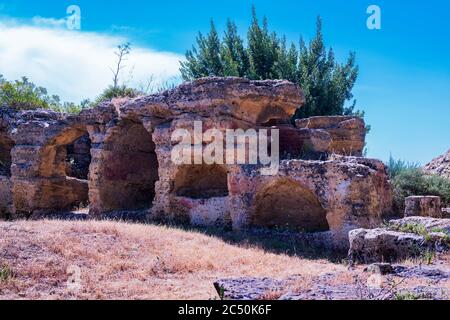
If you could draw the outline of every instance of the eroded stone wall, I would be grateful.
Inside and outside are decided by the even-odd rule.
[[[141,123],[125,120],[107,131],[104,141],[95,148],[93,161],[94,165],[91,180],[91,197],[94,196],[91,202],[91,212],[97,214],[113,211],[147,209],[151,206],[155,195],[155,184],[158,179],[158,162],[154,143],[150,134]]]
[[[360,155],[364,146],[365,126],[362,120],[350,117],[318,118],[297,122],[297,127],[290,125],[290,116],[305,102],[300,87],[285,81],[252,81],[236,78],[210,78],[187,83],[165,93],[131,99],[114,100],[75,116],[66,116],[46,111],[20,112],[9,120],[14,132],[10,139],[16,144],[11,151],[11,177],[3,185],[0,178],[0,188],[9,188],[10,194],[2,192],[0,203],[4,202],[15,217],[29,216],[37,212],[53,213],[89,205],[89,212],[94,218],[113,211],[147,210],[149,219],[173,220],[199,225],[218,225],[239,228],[253,227],[284,228],[306,231],[335,231],[344,234],[349,228],[360,227],[367,228],[382,222],[383,217],[390,212],[392,197],[384,165],[379,161],[342,156],[330,159],[329,154]],[[181,129],[194,133],[194,121],[201,121],[203,131],[213,128],[225,133],[227,129],[280,128],[281,153],[285,155],[278,174],[274,176],[261,176],[259,166],[239,165],[176,165],[171,158],[171,152],[176,142],[171,140],[174,130]],[[77,156],[81,158],[83,173],[75,174],[72,164]]]
[[[377,226],[382,222],[384,217],[391,213],[392,201],[392,193],[384,166],[381,162],[374,160],[362,160],[358,158],[344,157],[334,160],[322,161],[288,160],[282,161],[278,176],[261,176],[259,167],[244,166],[234,168],[230,178],[230,197],[232,220],[236,228],[251,226],[279,227],[290,226],[308,231],[329,230],[338,232],[345,236],[346,232],[356,226]],[[289,200],[286,194],[289,190],[296,190]],[[271,201],[266,201],[267,197],[271,197]],[[303,194],[302,198],[297,196]]]
[[[0,109],[0,218],[9,218],[13,208],[12,203],[12,184],[11,179],[12,151],[15,145],[15,143],[11,136],[11,120],[9,112]]]

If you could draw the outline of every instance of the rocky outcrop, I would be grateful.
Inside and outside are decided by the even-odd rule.
[[[298,129],[288,125],[276,126],[280,131],[280,148],[282,157],[286,159],[293,159],[297,158],[302,159],[318,160],[321,159],[323,160],[327,158],[330,152],[330,147],[332,143],[332,139],[330,134],[323,130],[318,130],[303,128],[305,129]]]
[[[223,300],[232,300],[249,301],[262,300],[271,293],[283,290],[286,286],[286,281],[282,281],[269,278],[258,278],[242,277],[244,278],[228,279],[222,279],[215,282],[214,286],[219,296]]]
[[[240,301],[253,300],[285,300],[292,301],[315,300],[401,300],[405,298],[417,300],[448,300],[450,290],[447,286],[450,272],[433,267],[416,267],[394,266],[382,263],[385,273],[380,273],[379,264],[366,270],[374,274],[367,279],[357,272],[349,270],[345,275],[341,273],[327,273],[310,279],[301,275],[295,275],[283,280],[268,278],[262,278],[244,277],[232,279],[222,279],[215,282],[214,286],[220,299]],[[417,283],[408,285],[401,285],[409,278],[415,278]],[[422,286],[416,284],[421,282],[428,282],[428,286]]]
[[[442,217],[446,219],[450,219],[450,208],[443,208],[442,211]]]
[[[121,110],[123,117],[146,116],[161,118],[174,118],[184,114],[195,114],[200,116],[213,118],[225,116],[254,125],[262,125],[276,119],[286,120],[290,118],[297,109],[304,104],[304,96],[299,87],[289,82],[276,80],[258,81],[251,81],[246,79],[229,77],[231,78],[207,78],[185,83],[172,90],[161,94],[138,98],[125,105]]]
[[[390,221],[388,227],[373,229],[358,229],[350,231],[349,235],[350,243],[349,259],[354,262],[364,263],[381,262],[388,262],[399,261],[404,259],[420,257],[429,252],[448,250],[450,243],[450,219],[437,219],[421,217],[410,217],[402,219]]]
[[[326,151],[330,153],[336,153],[341,155],[354,156],[362,156],[363,151],[365,144],[366,129],[364,121],[361,118],[348,116],[330,116],[326,117],[314,117],[306,119],[300,119],[295,122],[298,129],[320,130],[329,134],[331,141],[330,145],[327,147]]]
[[[429,163],[423,169],[425,173],[437,175],[450,179],[450,149],[447,153],[433,160]]]
[[[449,234],[450,236],[450,219],[441,219],[422,217],[409,217],[402,219],[392,220],[388,223],[391,229],[401,230],[416,229],[423,230],[422,233],[426,232],[431,233],[433,232]]]
[[[341,157],[333,160],[325,161],[287,160],[281,162],[278,174],[274,176],[261,176],[259,167],[244,166],[234,168],[230,173],[229,186],[233,225],[237,228],[247,226],[292,228],[304,231],[317,231],[330,230],[340,234],[346,239],[347,231],[359,226],[373,227],[380,225],[385,217],[391,213],[392,203],[392,191],[387,179],[385,168],[382,162],[366,159]]]
[[[437,218],[443,218],[443,212],[441,208],[441,201],[440,197],[434,196],[413,196],[405,199],[405,216],[408,217],[417,216]]]
[[[350,241],[350,252],[349,257],[351,261],[363,263],[382,262],[384,261],[391,262],[420,256],[428,247],[425,242],[425,237],[423,236],[407,233],[393,231],[381,228],[368,230],[366,229],[358,229],[350,231],[349,237]]]
[[[88,194],[89,184],[88,180],[72,177],[68,169],[70,151],[68,147],[82,137],[92,131],[92,137],[101,132],[105,125],[115,117],[114,106],[106,104],[77,116],[69,116],[45,110],[25,111],[13,113],[8,120],[10,127],[14,129],[9,131],[9,138],[15,142],[15,146],[10,152],[12,161],[10,182],[11,188],[12,205],[10,214],[14,217],[21,218],[45,212],[49,213],[68,210],[89,204]],[[89,156],[90,150],[84,149],[85,156]],[[105,113],[105,109],[108,110],[108,117],[102,119]]]
[[[310,232],[328,231],[345,240],[349,229],[356,228],[368,228],[378,225],[390,211],[392,203],[392,193],[384,165],[380,161],[336,155],[361,154],[364,143],[364,121],[353,117],[322,117],[299,121],[298,128],[290,124],[290,117],[305,101],[300,87],[285,81],[253,81],[237,78],[208,78],[187,83],[163,93],[132,99],[119,99],[108,102],[74,116],[39,110],[8,114],[2,121],[0,141],[5,151],[1,156],[10,159],[9,176],[5,175],[0,187],[6,190],[0,206],[18,218],[72,210],[89,205],[89,216],[100,217],[106,214],[122,216],[135,211],[146,212],[149,219],[174,221],[205,226],[276,228]],[[195,156],[191,165],[175,163],[170,156],[177,142],[172,140],[173,133],[181,128],[195,139],[212,128],[223,134],[232,129],[279,129],[280,151],[283,156],[279,170],[271,175],[263,175],[261,165],[199,163]],[[268,135],[268,148],[272,148],[272,136]],[[194,122],[201,122],[200,134]],[[207,145],[203,144],[200,151],[205,151]]]

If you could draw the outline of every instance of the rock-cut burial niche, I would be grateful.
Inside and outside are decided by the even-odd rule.
[[[42,196],[39,200],[42,208],[62,211],[71,210],[86,209],[89,204],[89,195],[88,176],[91,159],[91,143],[86,128],[82,126],[74,126],[63,131],[42,148],[39,174],[41,178],[50,178],[47,182],[42,185]]]
[[[272,182],[263,187],[256,195],[255,204],[255,211],[252,220],[252,225],[257,227],[272,228],[285,228],[291,230],[309,232],[325,231],[330,229],[326,217],[326,212],[315,195],[309,190],[298,183],[287,178],[282,178]]]
[[[88,180],[89,176],[89,168],[91,161],[91,141],[87,133],[72,143],[66,146],[66,172],[67,176],[72,177],[83,180]]]
[[[206,199],[218,197],[224,197],[228,196],[228,174],[225,167],[218,165],[186,165],[180,167],[175,177],[174,186],[174,192],[176,196],[197,199]]]
[[[75,178],[81,180],[88,180],[89,168],[91,160],[91,141],[85,128],[71,128],[61,134],[49,143],[43,148],[41,166],[41,174],[45,177],[64,177]]]
[[[141,123],[137,123],[130,121],[123,121],[115,130],[105,144],[102,163],[100,167],[99,187],[100,205],[102,211],[106,212],[126,210],[138,210],[150,208],[155,196],[155,183],[159,180],[158,171],[158,161],[152,136],[144,127]]]
[[[9,177],[11,174],[11,150],[13,149],[14,145],[14,141],[4,132],[0,131],[0,176],[5,176]]]

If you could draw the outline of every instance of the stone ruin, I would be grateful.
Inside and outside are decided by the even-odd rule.
[[[405,199],[405,217],[412,217],[419,216],[423,217],[440,218],[444,218],[444,212],[442,209],[441,198],[436,196],[410,196]]]
[[[361,119],[353,117],[321,117],[299,120],[293,126],[289,120],[299,106],[305,103],[300,87],[285,81],[253,81],[237,78],[207,78],[184,84],[168,92],[132,99],[118,99],[71,116],[41,110],[15,112],[3,108],[0,115],[0,212],[4,218],[20,219],[88,208],[88,215],[97,218],[109,213],[138,211],[146,212],[148,219],[182,222],[202,226],[222,226],[237,229],[253,227],[263,228],[286,227],[307,232],[330,231],[338,237],[347,238],[350,229],[377,227],[391,211],[392,193],[385,167],[381,161],[362,158],[365,141],[365,124]],[[172,135],[174,130],[182,128],[193,131],[193,121],[202,121],[204,130],[215,128],[223,131],[227,129],[276,128],[280,129],[280,151],[283,156],[278,174],[273,176],[262,176],[258,165],[176,165],[171,161]]]

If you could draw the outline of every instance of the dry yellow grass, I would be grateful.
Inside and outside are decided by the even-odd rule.
[[[331,263],[325,260],[311,260],[270,253],[256,247],[231,245],[218,238],[195,232],[189,232],[162,226],[140,225],[112,222],[93,222],[40,221],[36,222],[24,222],[0,223],[0,267],[13,274],[0,282],[0,298],[5,299],[209,299],[217,297],[212,283],[219,278],[247,276],[285,278],[295,274],[301,274],[306,278],[311,278],[324,273],[338,273],[347,271],[345,266]],[[81,271],[81,289],[67,287],[68,279],[77,278],[77,270]]]
[[[0,222],[0,299],[200,299],[217,299],[212,282],[221,278],[233,278],[245,276],[285,279],[295,275],[302,275],[290,286],[289,291],[301,291],[313,287],[319,276],[326,274],[330,276],[324,283],[333,286],[355,283],[355,278],[364,283],[370,275],[363,272],[364,266],[351,268],[325,260],[312,260],[296,256],[271,253],[246,241],[230,244],[220,238],[193,231],[185,231],[172,227],[95,221],[81,222],[58,221]],[[408,289],[419,285],[426,286],[432,285],[428,279],[409,279],[403,280],[396,278],[396,282],[402,281],[401,288]],[[444,255],[435,262],[437,266],[449,266],[450,256]],[[283,292],[267,292],[266,299],[277,299]],[[450,288],[449,281],[439,282],[439,287]],[[417,266],[417,262],[408,261],[404,263]]]

